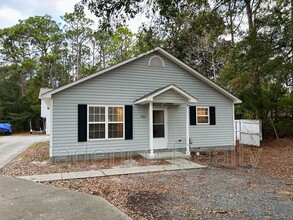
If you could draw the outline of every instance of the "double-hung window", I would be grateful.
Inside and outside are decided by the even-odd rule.
[[[196,113],[197,117],[197,124],[209,124],[209,108],[207,107],[197,107],[197,113],[196,111],[197,115]]]
[[[123,138],[123,120],[124,122],[123,115],[123,107],[110,107],[109,105],[108,110],[108,138]]]
[[[89,139],[105,139],[106,135],[106,111],[106,107],[98,106],[90,106],[89,109]]]
[[[89,111],[88,109],[89,115],[89,129],[89,133],[88,138],[91,139],[112,139],[123,138],[124,136],[124,107],[122,106],[89,106]]]

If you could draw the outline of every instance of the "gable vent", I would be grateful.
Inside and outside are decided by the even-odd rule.
[[[152,56],[149,60],[149,64],[147,65],[154,67],[165,67],[165,65],[164,60],[159,56],[156,55]]]

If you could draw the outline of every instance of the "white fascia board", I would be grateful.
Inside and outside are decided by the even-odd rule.
[[[150,101],[146,99],[143,99],[139,100],[133,103],[136,104],[145,104],[150,102]]]
[[[159,91],[158,92],[151,95],[150,97],[153,101],[153,98],[171,89],[180,95],[184,97],[190,101],[188,102],[197,102],[197,100],[185,92],[180,89],[174,85],[171,85]]]
[[[147,104],[145,103],[153,102],[153,99],[157,96],[167,91],[172,89],[174,91],[180,95],[186,98],[186,100],[187,98],[189,103],[196,103],[197,101],[198,100],[194,98],[190,95],[180,89],[174,85],[171,85],[167,87],[143,99],[137,101],[133,104]]]

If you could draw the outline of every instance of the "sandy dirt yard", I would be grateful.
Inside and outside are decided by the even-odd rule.
[[[93,178],[74,180],[46,182],[46,184],[69,189],[103,197],[122,210],[134,219],[292,219],[293,201],[293,139],[284,139],[276,140],[272,139],[263,141],[261,148],[239,146],[236,151],[225,151],[203,152],[201,156],[193,155],[191,160],[209,166],[203,169],[143,174]],[[6,173],[2,168],[2,173],[9,175],[9,165],[13,164],[13,160],[7,167]]]
[[[97,170],[121,167],[147,166],[150,165],[158,165],[171,164],[164,160],[155,160],[151,161],[144,158],[142,156],[136,155],[135,156],[129,155],[127,157],[119,158],[114,158],[94,160],[73,161],[65,162],[51,162],[49,159],[49,142],[40,142],[32,145],[17,157],[0,170],[0,174],[4,175],[15,176],[34,175],[56,173],[75,172],[82,171]]]

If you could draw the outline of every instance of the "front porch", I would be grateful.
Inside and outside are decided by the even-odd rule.
[[[173,158],[174,156],[183,157],[190,155],[189,121],[189,106],[197,102],[195,98],[180,88],[173,84],[166,86],[158,89],[140,98],[133,103],[135,104],[148,106],[148,120],[149,128],[148,132],[149,142],[149,151],[148,155],[144,154],[144,157],[152,159],[158,157],[169,157]],[[174,145],[184,145],[185,154],[174,151],[177,147]],[[173,152],[162,152],[162,151],[170,149]],[[161,151],[159,154],[155,151]]]

